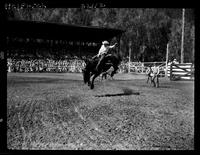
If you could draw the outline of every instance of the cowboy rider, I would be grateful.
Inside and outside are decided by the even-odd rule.
[[[96,67],[97,72],[99,68],[99,66],[100,66],[102,61],[108,52],[110,48],[111,49],[114,48],[117,44],[118,43],[113,44],[115,45],[109,46],[109,42],[107,41],[103,41],[100,49],[99,50],[98,55],[97,53],[97,57],[100,57],[100,59]]]

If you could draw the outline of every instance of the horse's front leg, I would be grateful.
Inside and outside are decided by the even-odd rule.
[[[90,76],[88,80],[88,86],[92,85],[91,84],[90,78],[94,75],[94,73],[90,73]]]
[[[99,76],[101,74],[99,73],[95,74],[94,75],[92,78],[92,81],[90,87],[92,90],[94,87],[94,82],[95,78]]]

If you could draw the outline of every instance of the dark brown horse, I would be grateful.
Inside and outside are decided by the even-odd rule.
[[[111,65],[114,69],[111,73],[111,76],[112,78],[118,69],[118,67],[122,59],[121,58],[119,54],[110,54],[106,56],[105,57],[102,61],[101,65],[99,67],[98,71],[96,70],[96,66],[99,60],[98,58],[93,59],[86,62],[86,66],[83,70],[83,79],[85,84],[89,83],[88,84],[88,87],[89,85],[92,90],[94,87],[94,82],[95,78],[99,76],[100,74],[105,72],[110,69]],[[92,78],[91,82],[90,79],[90,78]]]

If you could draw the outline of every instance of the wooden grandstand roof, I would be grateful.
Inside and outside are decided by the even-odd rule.
[[[123,33],[124,32],[123,30],[107,28],[94,27],[90,26],[81,26],[75,25],[63,24],[44,22],[29,21],[25,21],[19,20],[21,21],[13,20],[9,20],[7,21],[6,30],[6,35],[8,36],[27,37],[36,38],[65,40],[72,41],[86,41],[99,42],[104,40],[108,40]]]

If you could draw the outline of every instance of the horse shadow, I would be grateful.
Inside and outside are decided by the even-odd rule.
[[[122,96],[136,95],[140,95],[140,93],[138,92],[134,92],[133,90],[126,88],[122,89],[123,91],[123,93],[109,94],[99,95],[95,95],[95,97],[109,97]]]

